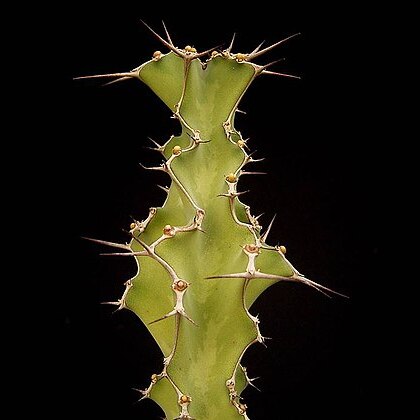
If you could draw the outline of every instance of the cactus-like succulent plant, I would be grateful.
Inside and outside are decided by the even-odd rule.
[[[165,172],[171,179],[165,203],[160,207],[152,207],[142,221],[134,220],[129,227],[129,243],[117,243],[94,239],[90,240],[114,248],[110,255],[134,258],[138,266],[137,274],[126,282],[122,296],[112,304],[118,309],[130,309],[142,320],[158,344],[163,354],[162,370],[154,374],[140,392],[142,398],[151,398],[163,408],[167,419],[195,419],[199,420],[248,418],[246,404],[240,396],[246,385],[254,385],[241,361],[244,354],[251,345],[264,342],[258,317],[251,313],[251,305],[268,287],[278,282],[292,282],[305,284],[325,294],[336,293],[302,275],[287,259],[285,246],[269,246],[268,237],[272,222],[264,231],[248,206],[241,202],[240,182],[243,176],[257,174],[252,167],[258,162],[249,151],[246,140],[234,126],[234,120],[241,98],[255,79],[263,74],[296,77],[269,70],[270,65],[257,65],[254,60],[295,36],[291,36],[263,49],[259,47],[247,54],[233,53],[233,39],[227,49],[217,48],[199,52],[193,47],[177,48],[165,28],[166,39],[149,28],[169,52],[154,51],[151,60],[128,72],[85,77],[90,78],[112,78],[111,83],[134,78],[143,82],[168,106],[182,126],[182,133],[161,144],[154,141],[154,149],[163,155],[162,165],[146,169]]]

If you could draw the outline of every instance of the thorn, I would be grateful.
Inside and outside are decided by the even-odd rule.
[[[263,45],[265,41],[263,41],[248,55],[251,56],[259,51],[262,46]]]
[[[284,59],[286,58],[280,58],[282,59],[275,60],[267,64],[262,66],[260,70],[261,73],[264,69],[265,70],[273,65],[286,60]]]
[[[299,35],[301,35],[301,33],[296,33],[277,42],[268,47],[267,47],[262,50],[255,52],[253,52],[248,56],[247,61],[252,60],[268,52],[278,46],[295,37]]]
[[[145,149],[146,149],[159,152],[162,153],[162,151],[154,147],[148,146],[141,146]]]
[[[114,314],[122,310],[122,309],[126,309],[127,307],[124,299],[121,299],[115,302],[101,302],[101,304],[106,305],[110,305],[117,306],[117,308],[111,313]]]
[[[155,150],[162,151],[163,147],[162,145],[161,145],[156,141],[150,137],[147,137],[149,141],[151,141],[156,147],[157,148],[153,150]]]
[[[165,173],[165,169],[161,166],[157,167],[147,167],[145,166],[141,163],[138,164],[144,169],[147,170],[151,170],[164,171]]]
[[[286,281],[290,282],[303,283],[315,289],[326,296],[330,298],[332,297],[326,292],[329,292],[335,294],[344,298],[349,298],[349,296],[342,294],[331,289],[327,287],[321,285],[300,275],[295,274],[289,277],[279,275],[264,273],[257,271],[251,275],[250,273],[238,273],[225,275],[213,276],[207,278],[244,278],[253,279],[260,278],[271,279],[281,281]]]
[[[146,253],[148,252],[142,251],[138,252],[134,252],[116,253],[100,253],[101,256],[129,256],[133,257],[138,256],[145,256],[149,255]]]
[[[239,192],[221,193],[217,195],[217,197],[221,197],[234,198],[247,193],[251,191],[249,190],[245,190],[247,191]]]
[[[272,274],[263,273],[259,271],[256,271],[253,276],[253,278],[263,278],[276,280],[283,281],[288,281],[292,282],[296,281],[296,278],[292,276],[289,277],[285,276],[278,275]]]
[[[266,231],[261,237],[260,239],[262,243],[266,243],[266,240],[269,233],[272,227],[274,221],[276,217],[276,214],[275,214],[272,219]]]
[[[132,390],[139,392],[142,396],[138,401],[137,399],[137,403],[147,398],[149,398],[149,393],[147,389],[145,390],[138,389],[136,388],[132,388]]]
[[[158,184],[157,183],[157,187],[161,189],[167,193],[169,193],[169,188],[167,187],[162,186]]]
[[[177,314],[179,314],[184,317],[197,327],[198,325],[186,314],[185,310],[179,311],[175,309],[170,312],[164,315],[164,316],[153,321],[148,323],[148,325],[152,325],[153,324],[161,321]]]
[[[112,302],[113,301],[110,301],[106,302],[102,302],[99,304],[105,305],[109,305],[120,306],[121,304],[121,302],[120,301],[116,301]]]
[[[142,68],[143,64],[140,64],[140,65],[130,70],[130,72],[137,72]]]
[[[153,35],[164,45],[172,51],[178,55],[184,58],[186,57],[186,56],[182,51],[175,47],[170,43],[163,38],[157,33],[146,23],[142,20],[140,20]]]
[[[238,279],[242,278],[249,279],[253,279],[260,278],[277,280],[282,281],[296,282],[301,281],[296,277],[292,277],[294,276],[289,277],[272,274],[263,273],[259,271],[255,271],[254,273],[245,272],[228,274],[224,274],[205,277],[205,279],[212,279],[227,278]]]
[[[194,325],[197,326],[198,326],[194,320],[187,315],[185,311],[179,312],[181,315],[182,316],[183,316]]]
[[[157,257],[156,256],[151,248],[143,241],[138,237],[134,236],[135,235],[131,232],[128,232],[129,235],[145,249],[148,255]]]
[[[260,379],[260,377],[250,378],[249,377],[247,373],[247,368],[243,366],[240,366],[244,374],[248,384],[252,386],[260,392],[262,391],[256,386],[252,383],[254,381]]]
[[[172,311],[166,314],[162,317],[148,323],[148,325],[151,325],[155,323],[159,322],[172,316],[176,314],[177,312],[176,310],[172,310]]]
[[[125,78],[138,78],[138,74],[135,72],[124,72],[122,73],[116,73],[104,74],[85,76],[81,76],[73,78],[73,80],[93,79],[100,78],[110,78],[114,77]]]
[[[260,214],[257,216],[253,218],[256,220],[257,220],[266,213],[264,213],[264,212]]]
[[[162,23],[167,37],[167,39],[172,46],[174,46],[174,45],[168,31],[166,26],[163,20],[162,19]]]
[[[260,162],[265,160],[264,156],[263,158],[261,158],[255,159],[251,157],[248,159],[248,163],[255,163]]]
[[[252,171],[241,171],[241,175],[267,175],[267,173],[266,172]]]
[[[245,190],[247,191],[237,192],[233,195],[237,196],[240,196],[249,192],[251,191],[249,190]]]
[[[350,297],[346,295],[335,291],[327,287],[317,283],[302,276],[295,276],[294,278],[296,282],[301,282],[309,286],[314,288],[328,297],[330,298],[332,297],[325,292],[325,291],[329,292],[347,299]]]
[[[224,274],[209,276],[205,277],[205,279],[212,279],[231,278],[237,279],[244,278],[252,278],[251,274],[247,272],[244,272],[240,273]]]
[[[264,70],[259,74],[266,74],[278,76],[282,77],[286,77],[290,78],[299,79],[300,81],[301,77],[293,75],[281,73],[265,70]]]
[[[292,79],[301,79],[301,77],[293,75],[294,74],[279,73],[275,71],[264,70],[259,74],[270,74],[274,76],[286,77],[290,77]]]
[[[193,142],[197,144],[205,143],[209,143],[212,141],[210,140],[202,140],[200,137],[200,132],[198,131],[193,132],[195,133],[188,134],[188,135]]]
[[[218,45],[214,47],[204,51],[200,53],[197,53],[192,56],[192,58],[199,58],[208,54],[215,50],[216,50],[222,46],[223,45]]]
[[[130,250],[131,252],[131,248],[126,244],[121,244],[107,241],[85,237],[82,236],[81,238],[92,242],[98,243],[102,245],[108,246],[121,249]]]
[[[260,377],[257,377],[253,378],[248,378],[248,384],[256,389],[257,391],[262,392],[261,389],[256,386],[253,382],[254,381],[260,379]]]
[[[247,112],[245,111],[243,111],[239,109],[236,109],[237,114],[238,113],[245,114],[246,116]]]
[[[230,44],[226,51],[228,53],[230,53],[233,47],[234,41],[235,41],[236,33],[234,33]]]
[[[254,163],[262,161],[266,160],[264,159],[266,158],[262,158],[254,159],[253,157],[257,152],[257,150],[255,150],[251,152],[247,157],[248,162],[246,163]]]
[[[104,87],[112,85],[123,81],[128,80],[131,78],[129,77],[121,77],[117,79],[110,82],[108,82],[102,85],[102,87]]]
[[[261,344],[266,348],[268,348],[267,344],[265,343],[265,339],[268,339],[268,337],[264,337],[260,335],[259,337],[258,335],[257,341]]]

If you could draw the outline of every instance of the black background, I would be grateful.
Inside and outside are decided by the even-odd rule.
[[[197,11],[187,6],[155,7],[154,12],[145,12],[140,5],[122,4],[112,9],[74,8],[65,27],[68,37],[68,64],[61,91],[70,110],[64,125],[70,134],[63,180],[64,202],[72,259],[66,264],[62,323],[65,348],[58,374],[68,386],[63,398],[63,407],[99,418],[156,419],[163,413],[150,400],[135,404],[138,394],[130,388],[146,388],[151,374],[161,369],[161,355],[146,329],[132,313],[125,311],[112,314],[114,308],[99,303],[121,297],[124,282],[135,271],[133,262],[99,257],[100,247],[81,240],[81,235],[121,242],[127,239],[122,229],[127,228],[132,216],[140,220],[146,216],[148,208],[163,203],[164,193],[155,186],[169,182],[164,176],[142,170],[137,163],[160,163],[160,156],[146,149],[148,136],[163,141],[179,129],[168,111],[143,84],[131,81],[104,88],[99,82],[70,81],[75,76],[128,70],[149,59],[154,50],[163,48],[139,22],[140,17],[162,33],[160,20],[164,19],[176,45],[195,45],[198,50],[229,42],[234,31],[237,35],[235,51],[248,52],[264,39],[267,45],[296,32],[303,35],[258,60],[262,64],[285,56],[287,60],[272,69],[299,75],[302,81],[264,76],[253,84],[240,106],[248,115],[238,115],[236,124],[245,137],[250,137],[249,147],[266,160],[259,166],[269,175],[246,179],[242,188],[253,190],[244,200],[255,214],[266,212],[260,221],[265,227],[274,213],[278,215],[271,234],[272,242],[286,244],[289,259],[308,277],[350,296],[349,300],[335,297],[331,299],[302,286],[279,284],[271,288],[254,305],[253,312],[260,314],[262,333],[270,338],[267,349],[254,345],[244,359],[250,375],[262,377],[256,383],[263,392],[248,388],[244,394],[252,420],[271,418],[303,419],[309,416],[331,419],[363,418],[376,388],[373,287],[379,279],[381,192],[379,178],[380,166],[375,156],[379,141],[369,121],[371,91],[365,87],[369,68],[365,58],[374,39],[359,11],[351,8],[282,6],[279,12],[257,8],[241,12],[220,7]]]

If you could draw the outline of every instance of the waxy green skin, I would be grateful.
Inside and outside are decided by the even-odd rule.
[[[180,232],[158,245],[156,252],[173,267],[179,277],[191,283],[185,293],[184,304],[186,312],[197,325],[193,324],[183,317],[179,319],[179,335],[175,353],[167,369],[167,374],[181,391],[193,398],[188,410],[191,417],[198,419],[236,419],[242,417],[229,401],[226,380],[231,377],[245,348],[257,338],[257,330],[243,306],[244,279],[205,279],[213,275],[246,271],[248,259],[241,246],[256,242],[248,227],[237,224],[231,214],[229,198],[217,196],[228,191],[226,176],[239,168],[246,157],[244,151],[227,138],[223,125],[228,119],[244,92],[256,75],[253,65],[218,56],[209,62],[204,71],[198,59],[192,61],[186,79],[186,90],[179,112],[188,126],[200,132],[200,138],[207,142],[173,159],[171,166],[172,171],[194,201],[205,213],[201,231]],[[175,316],[151,325],[147,325],[172,310],[174,306],[174,293],[171,288],[172,280],[160,264],[151,258],[137,257],[141,272],[132,280],[133,286],[127,294],[126,305],[142,319],[167,357],[173,349],[175,336]],[[184,81],[184,60],[171,52],[159,60],[148,63],[139,73],[140,78],[174,111],[181,98]],[[191,223],[195,215],[195,210],[178,186],[172,182],[165,205],[159,209],[141,236],[148,245],[159,238],[165,225],[185,226]],[[151,396],[164,410],[167,418],[176,418],[180,412],[177,394],[164,376],[152,389]],[[261,250],[267,257],[262,265],[256,265],[263,271],[289,276],[294,274],[276,250]],[[182,136],[172,138],[164,149],[165,158],[171,157],[173,146],[190,147],[192,131],[182,124]],[[275,281],[260,279],[249,286],[246,295],[248,307],[262,291]],[[136,251],[144,249],[134,240],[131,247]],[[243,379],[237,386],[238,393],[246,386]],[[247,224],[244,209],[237,214]]]
[[[271,285],[279,281],[292,281],[305,283],[322,291],[327,289],[303,277],[288,261],[280,248],[266,244],[266,236],[246,205],[238,200],[238,182],[254,164],[240,133],[234,129],[234,116],[241,98],[254,79],[264,72],[262,67],[239,58],[228,50],[212,54],[206,61],[187,50],[182,50],[182,56],[172,51],[167,54],[155,53],[155,58],[127,74],[144,82],[171,110],[182,125],[182,134],[156,149],[164,155],[165,163],[153,169],[167,172],[172,180],[164,206],[151,209],[148,216],[130,226],[131,241],[127,244],[100,243],[120,248],[114,255],[127,255],[136,258],[138,274],[126,282],[123,296],[113,305],[133,311],[146,326],[158,344],[164,356],[162,371],[156,373],[141,394],[154,400],[163,408],[167,419],[190,418],[199,420],[218,419],[230,420],[248,418],[245,404],[238,396],[251,381],[239,363],[249,345],[265,342],[259,330],[259,320],[250,314],[249,309],[258,296]]]

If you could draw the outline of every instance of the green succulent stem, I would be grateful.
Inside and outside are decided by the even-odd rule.
[[[160,144],[154,141],[155,149],[164,156],[162,165],[145,169],[164,171],[172,181],[165,202],[161,207],[153,207],[142,221],[134,221],[130,227],[131,240],[127,245],[98,240],[93,240],[118,250],[108,255],[127,256],[136,260],[138,269],[136,275],[126,282],[122,298],[110,304],[133,311],[147,327],[161,349],[163,356],[162,370],[155,373],[141,391],[141,398],[151,398],[163,408],[167,419],[231,419],[248,418],[247,407],[239,396],[245,387],[253,384],[241,362],[244,353],[253,344],[264,344],[258,318],[250,313],[250,307],[262,292],[277,281],[288,281],[304,283],[325,293],[330,290],[307,279],[297,271],[285,257],[285,248],[270,246],[266,241],[271,224],[263,235],[258,220],[238,198],[242,193],[238,187],[242,176],[256,174],[250,165],[259,161],[249,155],[246,141],[234,126],[234,118],[240,101],[248,88],[257,77],[265,73],[275,74],[251,61],[280,44],[247,54],[235,54],[231,52],[233,41],[227,50],[199,53],[192,47],[175,48],[168,33],[167,41],[151,30],[171,52],[166,54],[156,51],[152,59],[130,72],[93,77],[110,77],[117,81],[135,78],[146,84],[167,106],[181,125],[181,133]]]

